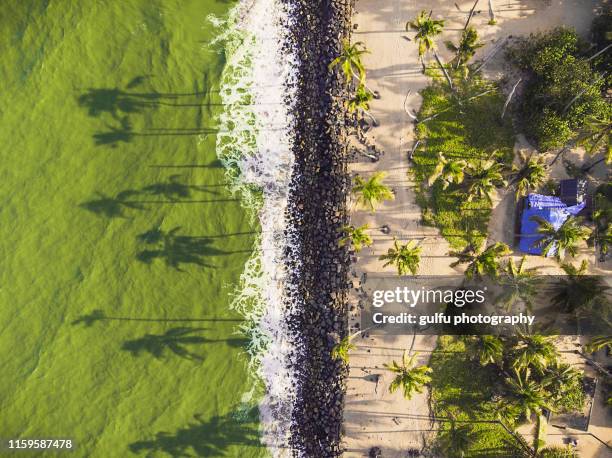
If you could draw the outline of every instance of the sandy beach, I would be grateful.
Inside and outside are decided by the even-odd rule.
[[[355,8],[353,42],[362,41],[370,52],[364,58],[369,87],[380,93],[380,99],[371,102],[371,112],[381,124],[369,132],[368,137],[385,153],[377,163],[364,159],[351,165],[351,173],[367,176],[376,171],[385,171],[387,175],[384,182],[394,189],[395,200],[381,204],[374,213],[353,208],[351,219],[355,226],[368,224],[374,244],[360,253],[353,267],[357,279],[367,272],[368,276],[397,275],[393,267],[384,268],[378,258],[392,245],[394,237],[401,241],[417,239],[422,247],[419,275],[462,275],[462,267],[450,268],[449,245],[436,228],[421,225],[421,210],[415,201],[414,185],[408,175],[408,154],[414,143],[413,121],[405,110],[415,113],[419,110],[421,99],[418,93],[430,83],[430,78],[422,73],[413,32],[405,32],[405,24],[423,10],[433,10],[433,18],[446,20],[443,34],[437,39],[440,56],[446,60],[451,56],[442,43],[446,40],[457,40],[462,30],[473,1],[358,0]],[[419,352],[419,364],[426,363],[436,344],[436,336],[401,336],[358,336],[354,341],[357,348],[351,352],[343,430],[345,457],[364,457],[372,447],[380,447],[385,458],[405,457],[410,449],[420,450],[435,434],[436,424],[430,418],[429,394],[427,390],[408,401],[398,392],[390,394],[388,388],[393,376],[382,366],[393,359],[400,360],[403,350],[411,347]],[[580,34],[587,34],[598,1],[518,1],[514,0],[494,3],[496,25],[488,25],[490,17],[487,2],[481,1],[471,22],[486,45],[478,51],[475,59],[482,58],[509,36],[547,30],[563,24],[575,27]],[[502,241],[512,245],[515,203],[513,192],[505,189],[497,195],[489,228],[489,241]],[[608,456],[604,446],[586,435],[581,441],[579,449],[584,457]],[[501,76],[505,64],[502,52],[489,61],[484,71],[487,78],[496,79]],[[612,438],[612,428],[603,426],[602,413],[595,408],[592,427],[600,437]],[[545,266],[541,273],[559,273],[559,266],[554,260],[531,256],[530,265]],[[354,327],[359,320],[359,310],[356,306],[350,313],[349,324]],[[550,443],[560,442],[564,435],[550,427]],[[565,171],[559,162],[550,175],[556,178],[564,178]],[[593,269],[607,271],[608,265],[596,265],[592,252],[587,257]],[[528,148],[521,138],[517,138],[516,150]],[[385,234],[379,229],[386,224],[391,233]],[[580,150],[568,154],[581,155]]]

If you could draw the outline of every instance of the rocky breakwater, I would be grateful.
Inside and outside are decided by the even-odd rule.
[[[346,88],[341,76],[329,70],[328,64],[341,53],[343,40],[349,39],[352,8],[351,0],[285,0],[293,21],[287,42],[298,64],[294,100],[288,101],[293,108],[295,135],[293,145],[295,160],[289,199],[288,218],[289,224],[287,262],[291,273],[287,298],[291,311],[289,325],[295,337],[295,352],[292,363],[296,376],[296,400],[292,417],[290,447],[295,457],[335,457],[341,455],[340,443],[345,385],[347,370],[345,365],[331,356],[332,349],[347,332],[346,314],[348,287],[349,256],[346,248],[338,246],[342,227],[348,223],[346,200],[351,185],[346,163],[348,121],[343,102],[346,97]]]

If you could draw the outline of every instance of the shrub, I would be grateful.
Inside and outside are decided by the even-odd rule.
[[[519,110],[523,128],[528,137],[534,139],[542,150],[548,150],[562,146],[579,135],[586,118],[608,119],[611,112],[610,105],[606,103],[603,93],[607,82],[597,71],[586,55],[588,47],[586,43],[581,40],[573,29],[558,28],[546,34],[533,34],[526,38],[521,39],[509,50],[508,55],[528,76]]]

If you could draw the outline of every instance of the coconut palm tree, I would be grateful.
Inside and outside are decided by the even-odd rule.
[[[462,458],[466,456],[470,446],[474,441],[477,435],[473,429],[472,425],[466,424],[459,426],[456,425],[455,421],[451,421],[449,429],[444,431],[444,435],[440,435],[439,443],[440,449],[444,457],[453,458]]]
[[[555,358],[547,367],[543,378],[540,383],[545,387],[555,402],[561,401],[569,393],[574,392],[582,386],[584,373],[575,369],[568,364],[563,363]]]
[[[596,225],[590,236],[587,241],[589,246],[595,246],[599,247],[599,253],[603,256],[604,260],[609,251],[609,249],[612,244],[612,225],[608,223],[604,225],[600,225],[596,220]]]
[[[509,456],[516,458],[578,458],[579,456],[575,450],[569,445],[564,447],[558,446],[551,446],[537,449],[532,448],[520,434],[514,434],[512,440],[504,440],[505,446],[504,452]]]
[[[483,367],[489,364],[496,364],[502,360],[504,351],[504,346],[502,341],[499,337],[491,335],[483,335],[479,336],[475,336],[470,347],[470,352],[480,363]]]
[[[578,244],[582,241],[586,241],[589,237],[591,230],[581,224],[583,218],[571,216],[558,228],[555,228],[552,223],[539,216],[532,216],[531,220],[535,221],[538,225],[537,233],[543,236],[533,243],[534,247],[542,248],[542,255],[547,256],[555,252],[555,256],[559,261],[565,257],[566,253],[573,257],[577,254]]]
[[[365,225],[358,227],[351,225],[342,227],[342,231],[346,234],[339,242],[339,245],[342,246],[349,244],[353,247],[354,251],[358,253],[362,250],[364,246],[371,246],[373,242],[371,237],[366,233],[368,226],[366,223]]]
[[[517,370],[528,369],[531,367],[542,370],[557,359],[558,355],[551,337],[540,335],[531,335],[519,334],[519,340],[512,350],[512,366]]]
[[[429,13],[424,10],[419,13],[415,20],[407,22],[406,27],[406,31],[413,30],[417,32],[415,38],[418,44],[418,55],[422,65],[424,73],[425,69],[424,56],[429,52],[433,53],[446,75],[446,70],[441,64],[436,51],[437,46],[435,42],[435,37],[440,34],[441,34],[444,26],[444,20],[435,20],[431,18],[431,12]],[[450,82],[450,78],[448,78],[449,82],[452,88],[452,82]]]
[[[466,160],[450,160],[445,158],[442,152],[438,152],[438,162],[432,174],[428,180],[428,185],[432,186],[436,181],[441,180],[443,189],[447,189],[449,185],[462,183],[464,179],[464,171],[467,165]]]
[[[605,305],[609,304],[608,295],[610,288],[604,280],[598,276],[587,275],[588,267],[586,260],[583,260],[579,268],[571,264],[562,264],[561,266],[567,275],[559,278],[553,285],[551,303],[562,310],[565,313],[582,313],[591,311],[594,309],[605,309]],[[596,303],[600,307],[593,307]]]
[[[332,352],[332,358],[337,359],[341,359],[347,365],[349,361],[349,351],[354,349],[357,347],[351,343],[351,336],[346,336],[337,344],[333,347]]]
[[[524,417],[529,421],[532,414],[541,415],[544,408],[552,410],[549,393],[544,388],[541,384],[530,378],[530,371],[528,368],[522,371],[514,369],[514,376],[506,378],[506,385],[509,391],[511,398],[511,402]]]
[[[504,186],[507,184],[503,177],[502,171],[504,166],[492,159],[486,160],[478,160],[468,165],[469,185],[467,196],[467,201],[471,202],[474,198],[485,199],[492,204],[492,194],[497,186]]]
[[[468,27],[463,30],[459,43],[456,45],[450,41],[445,42],[447,48],[451,51],[455,53],[455,69],[457,69],[461,66],[465,66],[470,59],[475,55],[476,51],[484,45],[484,43],[480,42],[478,38],[478,33],[474,27]]]
[[[421,248],[415,240],[411,240],[407,243],[402,245],[395,238],[393,247],[388,249],[387,254],[381,255],[378,260],[388,261],[383,266],[393,265],[397,266],[398,276],[405,275],[409,272],[413,275],[417,274],[420,258]]]
[[[522,197],[527,195],[532,190],[536,189],[543,184],[546,178],[547,167],[543,157],[531,155],[528,159],[522,151],[518,154],[521,161],[520,167],[514,165],[512,171],[512,178],[510,184],[516,186],[515,196],[517,201]]]
[[[580,134],[578,139],[577,144],[586,148],[589,154],[604,150],[606,156],[601,160],[597,161],[586,168],[589,169],[598,163],[605,161],[608,163],[612,162],[612,123],[608,117],[603,118],[599,118],[592,116],[588,116],[585,120]]]
[[[367,115],[371,120],[374,126],[378,126],[379,124],[375,118],[369,111],[370,108],[369,103],[373,99],[373,95],[371,92],[367,91],[364,85],[360,85],[355,92],[352,97],[348,100],[347,105],[349,112],[361,112]]]
[[[470,279],[483,277],[485,275],[494,278],[498,278],[501,267],[500,263],[500,259],[513,253],[508,246],[502,242],[498,242],[489,246],[485,250],[476,249],[471,245],[461,252],[450,252],[449,255],[458,258],[457,262],[452,263],[450,267],[454,267],[460,264],[468,264],[465,273],[466,278]]]
[[[612,336],[599,336],[592,338],[590,343],[585,348],[588,353],[593,353],[607,347],[608,350],[612,350]]]
[[[362,84],[365,80],[365,68],[361,60],[361,58],[364,54],[369,53],[363,42],[357,42],[351,45],[349,41],[345,40],[343,43],[343,48],[342,53],[331,62],[328,67],[331,70],[339,65],[345,78],[346,84],[350,84],[353,78],[357,78]]]
[[[414,393],[422,393],[424,384],[431,382],[431,378],[428,374],[432,372],[431,368],[426,365],[415,367],[418,352],[411,356],[406,349],[403,354],[401,366],[394,360],[389,364],[384,364],[385,367],[396,375],[389,387],[389,392],[394,393],[397,389],[402,388],[405,399],[410,399]]]
[[[376,172],[367,180],[365,180],[359,176],[355,176],[352,192],[358,195],[357,199],[357,203],[365,207],[369,207],[371,211],[375,212],[375,206],[382,201],[394,199],[394,195],[391,189],[382,183],[382,179],[387,175],[383,172]]]
[[[598,189],[593,199],[593,208],[592,218],[595,223],[595,227],[587,242],[591,246],[597,246],[602,262],[608,253],[610,245],[612,245],[612,201],[606,195],[604,186],[604,190]]]
[[[523,256],[517,267],[514,262],[513,258],[509,258],[502,276],[499,277],[498,282],[503,288],[503,292],[496,298],[496,302],[504,307],[508,313],[516,303],[523,302],[530,311],[533,306],[533,300],[539,290],[542,280],[535,275],[537,268],[527,269],[525,266],[526,256]]]

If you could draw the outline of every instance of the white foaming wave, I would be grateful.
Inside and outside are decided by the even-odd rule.
[[[235,7],[224,24],[214,24],[225,27],[217,41],[222,41],[227,60],[222,80],[221,95],[224,111],[219,117],[220,132],[217,137],[217,155],[227,168],[231,188],[242,195],[244,205],[257,215],[261,228],[256,250],[245,266],[232,306],[244,316],[249,324],[242,329],[251,337],[250,354],[250,368],[264,381],[265,393],[259,406],[264,442],[275,457],[289,456],[288,441],[295,394],[294,389],[295,383],[290,362],[294,350],[287,323],[287,315],[291,312],[285,294],[289,287],[286,283],[285,254],[288,240],[285,236],[287,225],[285,214],[294,159],[291,147],[293,122],[291,112],[285,100],[292,100],[290,84],[294,79],[295,57],[283,53],[284,29],[289,23],[289,17],[280,0],[245,0]]]

